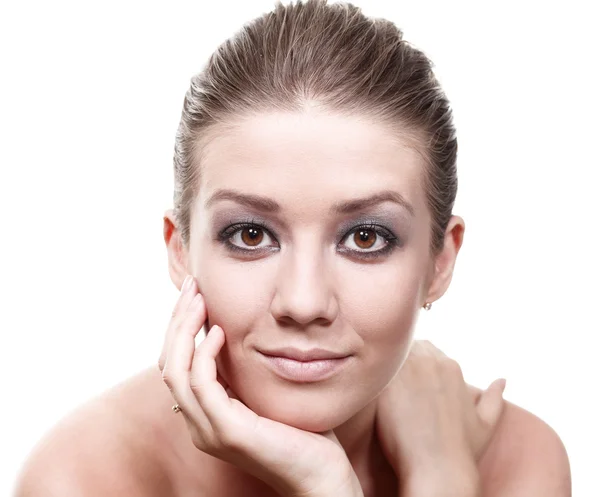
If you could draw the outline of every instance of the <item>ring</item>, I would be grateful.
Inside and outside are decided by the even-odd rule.
[[[172,406],[172,409],[174,413],[178,413],[182,411],[182,410],[179,405],[180,404],[176,404]]]

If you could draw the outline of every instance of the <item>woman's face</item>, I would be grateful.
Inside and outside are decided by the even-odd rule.
[[[217,130],[203,150],[200,192],[193,208],[187,270],[196,277],[207,306],[210,325],[221,325],[227,338],[218,360],[219,371],[239,397],[257,414],[311,431],[325,431],[346,422],[376,397],[393,377],[407,356],[416,319],[425,300],[432,264],[428,251],[430,220],[420,182],[424,169],[422,157],[386,127],[362,119],[313,112],[260,114],[240,121],[232,128]]]

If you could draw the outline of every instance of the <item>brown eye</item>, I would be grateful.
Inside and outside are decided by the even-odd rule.
[[[243,225],[233,225],[223,233],[223,240],[226,240],[229,247],[234,247],[247,252],[272,248],[278,248],[277,242],[267,229],[255,224],[245,224]]]
[[[396,241],[395,237],[386,227],[381,227],[377,226],[359,226],[347,233],[342,242],[344,249],[354,253],[364,255],[369,254],[373,256],[378,253],[381,254],[388,246],[393,248]]]
[[[375,243],[377,239],[377,235],[375,231],[370,229],[360,229],[355,232],[353,239],[355,243],[359,248],[364,249],[368,249],[372,247]]]
[[[263,240],[264,234],[262,229],[254,227],[248,227],[241,230],[241,238],[244,244],[250,246],[254,246],[259,245],[262,240]]]

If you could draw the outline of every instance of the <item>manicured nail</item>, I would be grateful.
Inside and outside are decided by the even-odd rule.
[[[500,389],[502,394],[504,393],[506,385],[506,379],[503,378],[499,380],[500,384]]]
[[[191,288],[192,278],[192,276],[191,275],[187,275],[182,285],[181,292],[182,293],[186,292],[187,291]]]

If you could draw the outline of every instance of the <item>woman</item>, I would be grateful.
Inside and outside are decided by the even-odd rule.
[[[502,380],[471,396],[458,367],[430,344],[417,344],[410,355],[414,327],[421,308],[428,308],[447,291],[463,236],[464,221],[451,213],[457,189],[456,166],[457,143],[449,104],[432,73],[429,59],[401,39],[401,33],[390,21],[367,19],[353,5],[309,1],[287,6],[277,5],[274,12],[255,20],[218,49],[188,90],[175,145],[175,206],[165,214],[164,229],[171,279],[182,291],[167,333],[159,365],[123,383],[64,421],[37,449],[22,474],[18,495],[158,495],[438,496],[569,495],[569,469],[562,443],[548,427],[528,413],[501,401]],[[195,349],[194,339],[205,322],[208,335]]]

